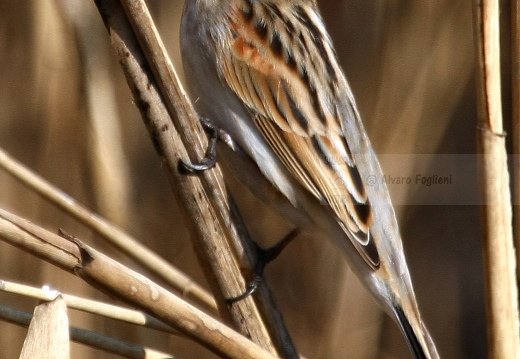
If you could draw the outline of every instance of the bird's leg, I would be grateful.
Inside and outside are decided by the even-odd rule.
[[[234,303],[246,298],[254,293],[257,289],[262,281],[263,272],[267,264],[275,260],[289,243],[299,235],[300,231],[298,228],[295,228],[284,237],[275,245],[266,249],[261,248],[254,242],[257,254],[257,260],[253,272],[253,279],[247,283],[246,291],[238,296],[227,299],[228,303]]]
[[[210,135],[208,147],[206,151],[205,156],[199,163],[192,163],[181,160],[180,165],[186,170],[190,172],[202,172],[206,170],[210,169],[215,166],[217,159],[217,144],[219,140],[229,145],[232,141],[228,133],[222,129],[216,126],[209,118],[205,117],[200,117],[201,124],[204,128]]]

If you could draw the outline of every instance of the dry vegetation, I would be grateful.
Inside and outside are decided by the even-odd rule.
[[[84,205],[117,225],[207,288],[187,231],[165,174],[137,110],[93,2],[84,1],[78,13],[70,0],[31,1],[0,1],[0,147]],[[377,152],[410,156],[386,156],[383,166],[395,175],[414,177],[439,164],[419,154],[449,154],[454,163],[460,163],[459,154],[475,154],[476,104],[474,73],[474,51],[471,2],[458,0],[412,1],[321,0],[321,9]],[[416,186],[391,186],[392,196],[399,199],[397,208],[406,252],[421,309],[443,358],[486,358],[484,287],[477,174],[474,165],[459,171],[452,163],[454,182],[439,193]],[[301,236],[267,270],[268,281],[299,351],[308,358],[409,358],[408,349],[395,324],[382,314],[347,268],[340,254],[324,239]],[[53,232],[61,228],[137,271],[143,271],[131,259],[109,245],[101,237],[0,170],[0,206]],[[0,279],[40,286],[46,284],[68,294],[110,302],[110,298],[88,286],[84,281],[14,247],[0,241]],[[215,357],[209,351],[187,339],[69,309],[70,324],[164,351],[185,359]],[[228,178],[252,237],[264,245],[283,236],[292,228]],[[179,73],[178,25],[183,1],[147,1]],[[27,329],[0,321],[0,358],[18,358]],[[0,304],[32,312],[37,300],[0,292]],[[72,358],[110,358],[115,356],[74,343]],[[506,84],[503,97],[510,97]],[[149,272],[142,272],[165,284]]]

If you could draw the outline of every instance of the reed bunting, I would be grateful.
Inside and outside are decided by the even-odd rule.
[[[234,172],[261,198],[278,209],[300,228],[315,230],[333,241],[344,252],[350,266],[379,304],[399,325],[415,358],[438,358],[437,350],[420,316],[402,246],[400,234],[386,184],[378,161],[364,128],[351,90],[341,69],[315,0],[187,0],[182,20],[181,43],[187,86],[200,116],[206,118],[229,134],[228,146],[223,146],[224,156]]]

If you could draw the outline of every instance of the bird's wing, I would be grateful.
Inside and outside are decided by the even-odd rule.
[[[327,34],[316,14],[303,6],[291,6],[298,11],[284,11],[283,5],[274,7],[256,2],[236,11],[231,18],[232,28],[227,51],[221,51],[219,55],[221,77],[247,107],[255,124],[273,150],[299,183],[320,201],[331,208],[344,231],[367,264],[376,269],[379,265],[379,254],[370,232],[373,216],[372,209],[361,177],[341,127],[344,115],[337,104],[344,96],[340,96],[343,76],[339,68]]]

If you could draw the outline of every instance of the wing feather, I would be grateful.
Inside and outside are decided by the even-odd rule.
[[[231,47],[231,51],[221,51],[219,55],[222,70],[221,77],[247,107],[255,124],[275,153],[301,185],[320,201],[329,205],[340,225],[367,264],[376,269],[379,265],[379,257],[376,246],[370,235],[370,227],[373,221],[371,206],[360,175],[341,129],[342,115],[335,104],[346,96],[338,97],[335,82],[342,76],[333,54],[328,38],[321,26],[303,9],[296,14],[285,13],[279,8],[265,16],[268,9],[258,1],[245,14],[237,13],[231,21],[234,25]],[[296,28],[305,28],[308,32],[292,33]],[[298,21],[305,23],[304,27],[291,24]],[[279,24],[280,16],[284,16],[282,28]],[[261,13],[261,19],[255,18],[255,13]],[[271,23],[266,23],[266,19],[270,19]],[[294,52],[289,51],[291,45]]]

